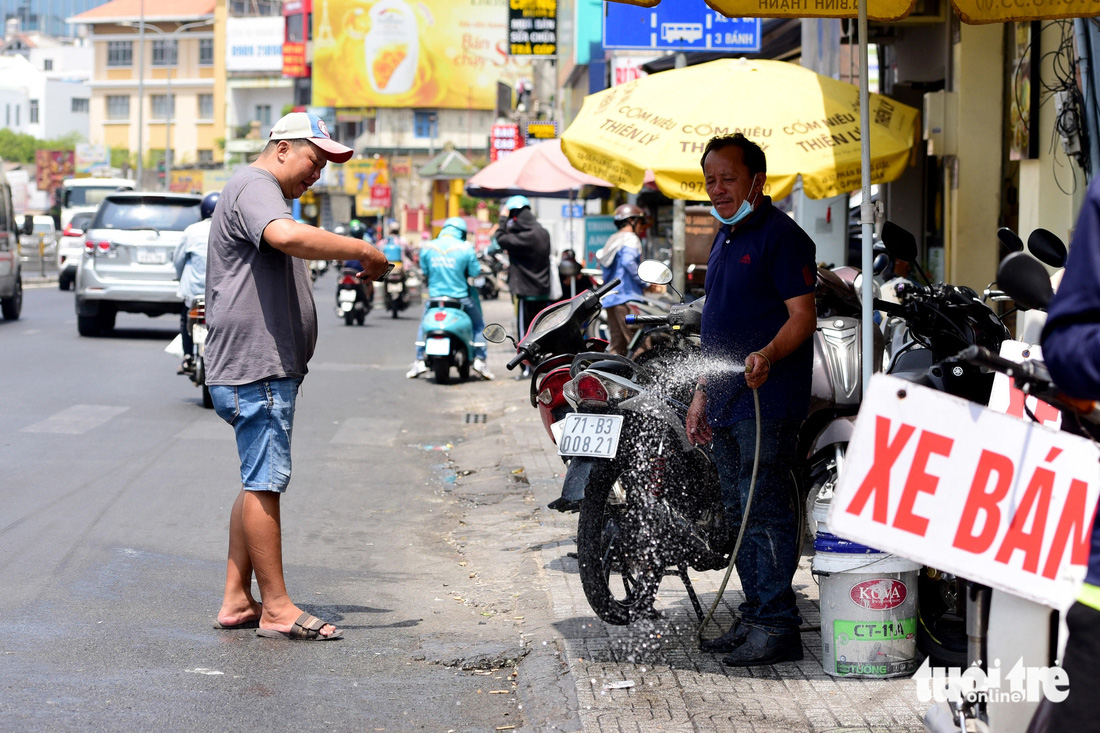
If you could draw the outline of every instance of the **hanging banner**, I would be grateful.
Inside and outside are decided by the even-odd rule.
[[[507,24],[508,0],[380,0],[366,4],[358,0],[328,0],[323,14],[314,14],[312,74],[313,104],[336,107],[385,107],[475,109],[495,109],[497,81],[513,86],[518,79],[532,76],[530,61],[513,59],[509,55]]]
[[[858,0],[707,0],[706,4],[719,13],[730,18],[748,17],[815,18],[854,18],[858,16]],[[899,20],[909,16],[917,0],[867,0],[869,20],[884,21]],[[648,8],[656,8],[661,0],[613,0],[613,2]],[[970,0],[974,2],[1015,2],[1019,0]],[[668,0],[665,5],[679,4],[672,0]],[[1078,0],[1083,5],[1093,0]]]
[[[1086,572],[1100,483],[1099,452],[1091,441],[1041,425],[1005,415],[968,401],[892,377],[875,374],[862,405],[828,517],[829,530],[840,536],[1062,610],[1073,603]]]
[[[509,52],[511,56],[538,57],[554,57],[557,53],[557,0],[510,0],[508,7],[508,28]]]
[[[306,43],[288,42],[283,44],[283,52],[282,75],[288,77],[305,77],[309,76],[309,67],[306,62]]]
[[[1011,21],[1049,20],[1096,16],[1098,12],[1096,0],[951,0],[961,20],[969,24],[1001,23]]]

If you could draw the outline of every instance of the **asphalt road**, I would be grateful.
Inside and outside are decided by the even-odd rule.
[[[345,630],[345,640],[313,644],[261,639],[249,631],[212,630],[224,579],[227,518],[240,483],[231,428],[201,406],[199,389],[175,373],[176,361],[162,351],[179,327],[175,318],[120,314],[112,337],[78,337],[71,295],[51,285],[28,288],[20,321],[0,321],[0,554],[0,730],[492,730],[523,726],[507,656],[516,635],[505,620],[464,603],[459,589],[468,576],[445,537],[456,522],[447,512],[447,469],[437,448],[464,436],[463,402],[498,383],[443,386],[403,378],[412,355],[418,309],[395,321],[376,308],[363,327],[348,327],[334,316],[332,273],[316,282],[321,335],[299,402],[294,438],[294,479],[283,501],[284,551],[289,590],[300,606]],[[446,664],[478,655],[481,672]]]

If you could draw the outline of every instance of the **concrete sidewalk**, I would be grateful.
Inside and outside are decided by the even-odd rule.
[[[549,628],[538,630],[533,614],[525,633],[529,647],[550,646],[560,649],[564,670],[523,683],[523,664],[518,696],[524,705],[524,718],[531,730],[574,729],[561,706],[575,707],[584,731],[907,731],[923,731],[920,721],[929,704],[918,701],[916,683],[910,678],[883,680],[839,679],[823,673],[821,633],[803,633],[804,661],[749,669],[726,668],[718,656],[700,652],[696,643],[697,620],[683,585],[674,576],[664,579],[655,605],[664,618],[621,627],[606,625],[593,614],[583,594],[574,557],[577,515],[549,511],[544,505],[559,495],[564,467],[528,399],[529,381],[514,381],[503,365],[515,352],[501,345],[490,350],[490,365],[497,373],[497,381],[472,383],[462,396],[464,406],[486,414],[485,429],[469,429],[467,442],[451,451],[456,495],[469,497],[492,483],[527,484],[521,500],[494,500],[489,507],[467,506],[462,527],[472,537],[492,526],[516,545],[495,552],[521,551],[528,560],[513,581],[530,601],[533,589],[546,594]],[[819,624],[818,587],[810,571],[810,556],[802,557],[794,583],[805,625]],[[734,573],[708,638],[727,628],[742,596]],[[722,572],[689,573],[705,609],[714,601]],[[510,322],[504,301],[486,303],[486,321]],[[489,547],[484,548],[485,562],[494,561]]]

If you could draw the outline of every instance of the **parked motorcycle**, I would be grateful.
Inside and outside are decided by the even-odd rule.
[[[356,269],[344,267],[337,282],[336,299],[336,315],[344,320],[346,325],[350,326],[354,322],[360,325],[364,324],[366,316],[371,310],[373,303],[373,283],[358,279]]]
[[[616,279],[595,290],[589,290],[545,308],[535,317],[527,333],[516,346],[517,355],[508,366],[509,371],[523,363],[532,369],[529,398],[531,406],[538,409],[544,426],[552,441],[557,442],[553,426],[561,421],[572,408],[568,405],[562,391],[564,385],[570,378],[570,366],[576,353],[605,351],[608,345],[606,340],[587,337],[586,327],[601,311],[600,298],[613,290],[620,282]],[[489,324],[485,330],[485,338],[492,343],[502,343],[508,338],[505,329],[498,324]]]
[[[201,388],[203,408],[212,409],[213,405],[209,390],[205,382],[205,340],[207,332],[207,327],[205,321],[205,298],[201,296],[196,296],[188,313],[187,327],[194,345],[194,351],[190,365],[184,372],[196,386]]]
[[[891,257],[911,262],[927,285],[904,284],[897,287],[900,305],[877,300],[874,307],[892,318],[901,336],[893,339],[895,345],[885,372],[985,405],[989,403],[994,374],[983,366],[955,359],[955,355],[974,345],[998,354],[1001,344],[1011,336],[1001,320],[976,292],[968,287],[931,282],[916,261],[917,250],[914,236],[888,221],[883,228],[882,239]],[[917,644],[919,650],[939,666],[965,667],[967,663],[967,620],[988,609],[988,588],[972,584],[963,578],[926,566],[918,581],[918,611]]]
[[[480,273],[475,284],[482,299],[495,299],[499,297],[501,286],[501,274],[505,266],[498,255],[482,252],[477,255],[480,267]]]
[[[409,307],[411,300],[408,287],[408,274],[402,263],[397,263],[385,278],[385,287],[383,292],[385,309],[391,313],[393,318],[397,318],[399,313],[405,310]]]
[[[976,666],[987,671],[991,659],[1000,660],[1001,669],[1009,668],[1014,657],[1027,667],[1052,666],[1057,652],[1057,625],[1050,608],[960,578],[965,600],[967,643],[964,666]],[[1021,392],[1044,402],[1066,415],[1081,433],[1094,440],[1100,439],[1100,408],[1095,402],[1067,397],[1054,384],[1043,362],[1033,355],[1019,362],[1003,358],[985,346],[972,345],[935,366],[941,371],[950,371],[963,364],[1007,375]],[[1019,720],[1021,715],[1032,716],[1034,700],[977,697],[934,706],[925,717],[926,729],[938,732],[990,729],[999,731],[1008,720]],[[1031,255],[1015,249],[1002,262],[998,271],[997,283],[1002,293],[1022,310],[1045,311],[1053,295],[1048,273]],[[1049,235],[1054,252],[1065,247],[1054,235]],[[1040,256],[1028,240],[1032,255]],[[1029,418],[1039,421],[1035,414],[1028,412]],[[924,384],[935,385],[931,379]]]

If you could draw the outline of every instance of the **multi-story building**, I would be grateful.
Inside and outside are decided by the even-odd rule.
[[[223,52],[215,41],[215,0],[112,0],[68,20],[86,26],[93,53],[90,142],[142,154],[147,168],[164,159],[168,150],[172,167],[212,163],[222,159],[218,141],[224,137],[224,115],[219,112],[222,89],[215,68]],[[138,40],[142,24],[144,28],[144,45]]]
[[[90,89],[87,85],[91,72],[92,49],[80,39],[57,39],[38,32],[21,32],[18,19],[9,19],[5,24],[5,33],[0,45],[0,94],[3,100],[4,127],[42,139],[51,139],[75,134],[86,140],[89,132]]]
[[[283,76],[283,44],[285,36],[285,23],[281,0],[230,0],[226,6],[225,39],[226,98],[225,113],[227,162],[243,162],[263,148],[273,123],[281,117],[285,108],[294,103],[294,79]]]

